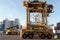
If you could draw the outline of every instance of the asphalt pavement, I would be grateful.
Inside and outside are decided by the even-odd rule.
[[[37,37],[37,36],[32,39],[27,38],[27,39],[20,38],[20,36],[18,35],[6,35],[0,34],[0,40],[60,40],[60,39],[41,39]]]

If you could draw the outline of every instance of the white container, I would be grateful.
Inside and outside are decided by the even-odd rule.
[[[60,30],[56,30],[56,33],[60,33]]]

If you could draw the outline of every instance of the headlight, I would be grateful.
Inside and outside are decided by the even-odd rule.
[[[5,33],[8,34],[8,32]]]

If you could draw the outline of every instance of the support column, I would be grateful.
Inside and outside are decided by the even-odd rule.
[[[25,10],[27,11],[26,16],[27,20],[26,21],[26,25],[30,23],[30,13],[28,8]]]
[[[42,24],[45,24],[44,15],[44,11],[43,9],[42,16]]]

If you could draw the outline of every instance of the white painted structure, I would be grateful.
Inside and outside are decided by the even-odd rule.
[[[18,25],[18,26],[20,26],[19,19],[16,19],[13,22],[11,20],[5,19],[5,28],[9,28],[11,25],[14,26]],[[13,25],[12,25],[13,24]]]
[[[49,29],[53,29],[53,33],[55,34],[56,33],[54,27],[53,23],[52,25],[49,25],[48,27]]]
[[[10,20],[6,19],[5,22],[5,29],[10,27],[10,22],[11,24]]]

